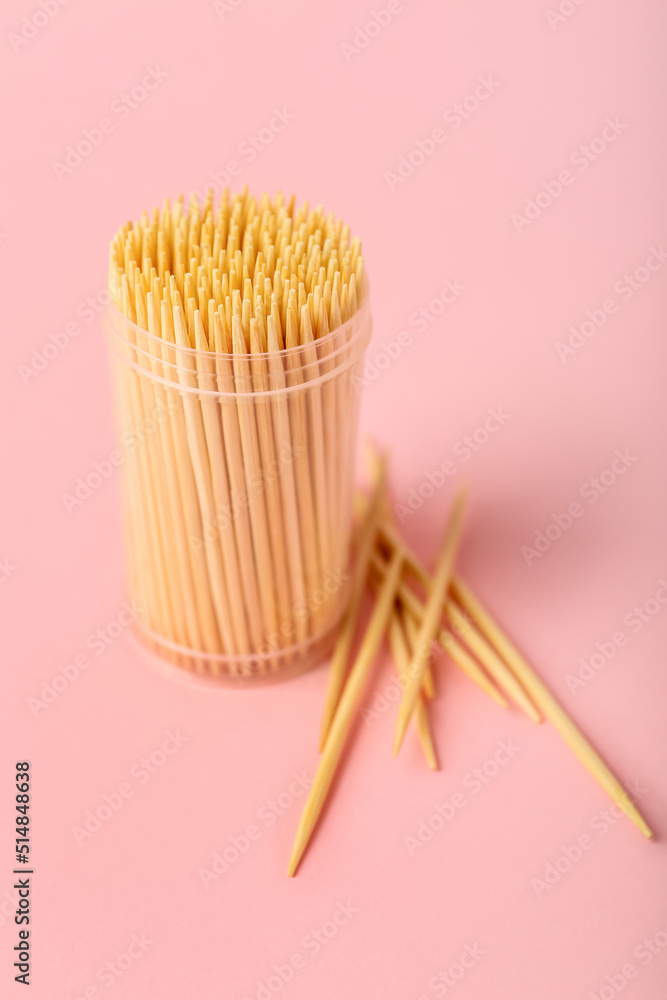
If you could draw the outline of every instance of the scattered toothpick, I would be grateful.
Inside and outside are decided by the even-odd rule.
[[[408,678],[399,709],[394,745],[394,757],[398,754],[412,713],[416,705],[432,643],[436,636],[442,611],[442,602],[448,587],[462,526],[465,493],[461,491],[456,498],[432,583],[424,615],[417,637],[408,673]],[[397,547],[394,551],[394,557],[401,551]]]
[[[338,764],[351,724],[352,718],[364,689],[384,633],[391,615],[402,566],[402,557],[398,551],[392,557],[388,571],[378,595],[368,628],[348,678],[333,719],[315,777],[299,825],[288,869],[289,876],[294,875],[317,822]]]
[[[323,750],[344,682],[348,659],[362,603],[364,589],[374,548],[386,482],[386,461],[383,459],[378,469],[375,483],[364,521],[361,528],[347,611],[339,631],[329,670],[320,734],[319,750]]]

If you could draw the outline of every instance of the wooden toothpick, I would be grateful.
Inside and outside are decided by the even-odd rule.
[[[404,689],[408,682],[411,658],[411,651],[409,647],[402,620],[402,616],[395,610],[389,626],[389,639],[392,656],[395,662],[400,680]],[[432,770],[436,770],[438,765],[425,703],[423,697],[423,692],[419,692],[414,717],[420,740],[428,765]]]
[[[319,750],[323,750],[344,682],[349,654],[357,623],[362,602],[363,593],[375,542],[378,523],[386,485],[386,461],[383,456],[379,466],[371,497],[361,529],[349,597],[348,609],[340,627],[329,670],[325,701],[320,731]]]
[[[652,831],[624,788],[573,721],[554,697],[533,669],[461,578],[456,574],[452,588],[456,600],[474,619],[530,694],[547,719],[551,722],[575,754],[607,793],[648,839],[652,836]]]
[[[448,595],[443,601],[442,609],[450,620],[455,630],[493,679],[498,687],[511,699],[535,722],[541,722],[540,714],[522,686],[493,648],[475,626],[475,622],[468,619],[456,606]],[[392,547],[397,546],[402,550],[405,565],[428,590],[431,586],[431,578],[423,565],[398,534],[391,521],[385,517],[381,525],[381,532],[385,539]],[[455,659],[454,650],[458,653],[460,645],[450,631],[451,638],[441,643]],[[406,599],[418,616],[419,612],[408,592]]]
[[[410,665],[408,680],[399,708],[394,745],[394,757],[398,754],[412,713],[416,705],[432,643],[435,638],[442,613],[443,598],[448,588],[462,526],[465,494],[462,490],[456,497],[438,561],[416,645]],[[393,553],[401,552],[397,547]]]
[[[338,764],[350,727],[353,716],[364,688],[391,614],[401,570],[402,558],[399,552],[394,552],[378,597],[366,634],[340,699],[298,829],[288,869],[289,876],[294,875],[317,822]]]
[[[210,672],[234,673],[245,658],[252,671],[292,660],[281,648],[297,645],[296,656],[306,656],[331,634],[340,601],[329,596],[328,576],[346,572],[350,532],[350,486],[354,417],[350,407],[350,372],[332,352],[329,332],[358,309],[353,279],[361,261],[361,245],[333,215],[281,196],[254,198],[246,188],[240,193],[222,192],[216,209],[211,188],[203,199],[181,197],[120,227],[109,248],[109,287],[115,304],[130,323],[119,330],[122,348],[134,365],[121,372],[119,397],[125,423],[142,426],[161,402],[172,403],[167,421],[126,464],[125,510],[131,585],[146,606],[146,626],[159,637],[192,653],[174,653],[177,662]],[[266,657],[267,644],[279,655]]]

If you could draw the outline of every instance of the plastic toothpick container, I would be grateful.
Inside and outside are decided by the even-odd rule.
[[[110,353],[116,406],[118,446],[122,454],[122,495],[128,595],[138,610],[137,637],[164,661],[190,674],[235,684],[278,680],[309,669],[328,657],[346,604],[359,402],[360,368],[373,329],[368,284],[357,313],[335,330],[305,345],[267,353],[223,354],[178,346],[131,323],[114,304],[107,307],[104,324]]]

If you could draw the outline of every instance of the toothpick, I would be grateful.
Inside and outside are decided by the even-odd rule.
[[[272,390],[271,403],[277,454],[283,456],[284,462],[279,480],[285,521],[287,559],[294,610],[306,606],[306,589],[304,579],[304,566],[298,514],[297,492],[292,447],[289,406],[284,394],[286,379],[273,315],[267,318],[268,361],[269,379]],[[302,615],[294,613],[297,639],[300,643],[305,639],[307,632],[306,620]]]
[[[203,544],[203,531],[196,485],[190,456],[183,402],[179,389],[175,384],[169,391],[171,417],[169,424],[173,440],[175,464],[189,551],[201,639],[201,644],[193,648],[212,653],[220,652],[220,643],[208,578],[208,571]],[[166,376],[173,376],[173,366],[176,362],[175,337],[172,312],[164,299],[161,304],[162,358]],[[201,664],[197,663],[197,667],[201,669]]]
[[[411,656],[418,641],[419,630],[419,626],[416,619],[412,616],[408,614],[401,615],[402,623],[406,633]],[[433,676],[430,663],[427,660],[422,687],[422,692],[424,696],[430,700],[435,696],[435,688]]]
[[[417,642],[410,665],[408,681],[399,709],[394,746],[394,757],[398,754],[406,731],[409,720],[416,705],[431,645],[435,637],[442,612],[442,602],[448,588],[462,526],[465,492],[460,492],[456,498],[434,576]]]
[[[165,494],[164,499],[169,508],[169,518],[172,531],[177,567],[177,582],[180,587],[179,600],[185,621],[185,644],[194,649],[201,649],[202,642],[197,610],[182,502],[178,480],[178,475],[170,422],[175,416],[171,393],[161,381],[155,384],[156,401],[160,411],[159,428],[164,458]],[[149,293],[147,300],[147,314],[149,330],[153,338],[149,343],[152,371],[161,380],[163,376],[160,318],[157,309],[154,295]]]
[[[223,643],[228,654],[247,654],[250,650],[249,638],[244,607],[242,601],[241,578],[233,522],[228,513],[231,509],[231,499],[217,402],[213,395],[201,394],[201,406],[209,458],[216,520],[209,528],[215,536],[213,540],[205,539],[204,544],[219,545],[223,561],[226,598],[226,606],[220,620]],[[216,386],[215,361],[208,355],[209,347],[203,326],[200,312],[196,311],[194,316],[195,344],[199,352],[196,357],[199,386],[209,393],[214,393]]]
[[[339,630],[329,671],[319,738],[319,751],[323,750],[344,682],[349,655],[361,608],[364,588],[374,547],[379,517],[386,486],[386,460],[383,456],[380,462],[366,514],[360,533],[355,564],[351,582],[348,609]]]
[[[124,334],[137,349],[137,370],[123,372],[123,407],[132,424],[142,425],[159,403],[169,404],[169,417],[126,466],[126,522],[133,549],[132,586],[146,597],[149,628],[167,641],[193,650],[193,657],[179,653],[179,663],[201,669],[234,671],[241,658],[264,649],[266,637],[279,625],[295,626],[297,642],[317,638],[333,611],[313,609],[313,600],[323,588],[329,572],[346,571],[350,529],[349,491],[352,430],[357,401],[351,398],[349,370],[334,374],[329,331],[355,312],[354,276],[362,249],[339,219],[291,200],[250,197],[246,187],[240,195],[222,191],[216,211],[211,188],[201,205],[197,196],[177,199],[119,228],[110,248],[109,285],[114,301],[130,322],[151,335]],[[270,395],[280,368],[285,388],[305,386],[298,394]],[[288,348],[303,347],[299,355],[286,353],[273,363],[266,351],[284,351],[283,330]],[[236,324],[242,332],[244,352],[230,342]],[[230,338],[225,350],[217,345],[219,325],[221,339]],[[280,461],[278,478],[266,473]],[[274,328],[273,347],[269,344],[269,318]],[[284,472],[279,443],[287,448]],[[269,391],[267,399],[252,396]]]
[[[303,390],[291,394],[289,399],[290,421],[292,436],[291,448],[294,464],[298,494],[302,552],[304,556],[306,584],[310,598],[320,586],[320,569],[317,545],[317,534],[309,458],[306,401]],[[304,384],[300,361],[288,352],[286,358],[287,385],[292,387]],[[288,307],[286,315],[286,348],[298,347],[299,343],[296,321],[292,309]]]
[[[318,386],[307,391],[307,401],[309,421],[310,458],[312,466],[312,478],[316,513],[317,535],[319,546],[319,562],[322,584],[326,581],[328,575],[332,569],[331,542],[331,525],[329,509],[329,494],[326,467],[323,400],[321,388]],[[314,341],[309,310],[306,303],[301,308],[300,344],[304,348],[302,366],[305,382],[319,380],[320,368]]]
[[[197,395],[187,389],[183,393],[183,402],[188,440],[204,528],[214,528],[217,522],[215,500],[211,476],[210,457],[207,446],[202,408]],[[218,628],[223,639],[228,633],[228,597],[219,538],[216,534],[212,542],[204,546],[209,571],[209,579]],[[180,305],[176,305],[173,310],[174,328],[177,345],[181,350],[177,352],[179,363],[178,376],[181,384],[191,390],[198,388],[196,362],[193,355],[182,349],[190,346],[184,316]],[[232,652],[227,647],[226,652]]]
[[[443,627],[436,636],[436,640],[456,665],[483,691],[487,694],[505,710],[509,707],[507,700],[497,687],[484,672],[479,664],[451,632]],[[398,596],[405,612],[406,624],[417,627],[421,624],[424,614],[424,604],[403,580],[399,586]],[[384,574],[385,566],[376,552],[373,565]],[[413,649],[416,643],[418,630],[412,639]]]
[[[239,317],[232,317],[233,364],[238,400],[237,405],[244,463],[246,471],[246,480],[260,600],[263,615],[265,636],[278,631],[279,624],[276,604],[275,581],[271,556],[263,483],[258,433],[253,404],[246,394],[252,393],[252,380]]]
[[[292,624],[293,608],[288,576],[285,540],[285,529],[279,480],[283,474],[282,463],[275,447],[271,413],[270,399],[262,398],[254,405],[259,438],[261,466],[265,484],[267,517],[276,587],[276,599],[280,626]],[[250,336],[252,357],[251,366],[253,389],[257,392],[268,391],[269,385],[265,356],[266,345],[262,344],[258,321],[250,320]]]
[[[411,659],[411,654],[399,613],[395,610],[389,625],[389,640],[392,653],[403,688],[408,685]],[[436,770],[438,765],[425,704],[421,692],[418,695],[414,716],[420,740],[429,768]]]
[[[399,552],[395,552],[383,583],[363,642],[350,673],[337,708],[312,786],[301,818],[288,868],[288,875],[294,875],[315,827],[332,781],[357,707],[367,681],[383,636],[391,615],[401,571],[402,559]]]
[[[611,798],[648,839],[652,836],[652,831],[624,788],[573,721],[554,697],[543,682],[478,599],[459,576],[455,575],[452,588],[456,601],[479,625],[534,700],[545,716],[553,725],[571,749]]]
[[[187,641],[185,618],[183,610],[177,559],[173,544],[174,530],[167,494],[166,476],[160,435],[154,432],[145,433],[141,442],[142,457],[145,461],[146,481],[150,491],[149,501],[152,505],[156,519],[155,529],[156,543],[159,548],[158,556],[164,571],[164,587],[169,631],[168,638],[180,645],[185,645]],[[144,417],[152,420],[160,412],[161,388],[152,378],[139,376],[138,381]],[[148,331],[149,327],[147,311],[146,280],[137,269],[135,273],[135,304],[137,324],[143,331]],[[138,348],[137,357],[139,367],[151,372],[150,349],[151,337],[139,332],[135,334]]]
[[[367,443],[364,452],[369,475],[374,483],[380,473],[382,465],[382,457],[371,444]],[[404,616],[404,624],[410,647],[414,648],[417,640],[419,628],[414,615]],[[430,664],[427,661],[422,687],[422,691],[425,697],[431,700],[434,696],[435,688]],[[368,513],[368,503],[361,491],[357,490],[354,497],[354,507],[356,515],[362,518],[366,517]],[[375,575],[383,576],[385,569],[381,553],[376,549],[370,560],[370,566]],[[389,512],[388,498],[385,490],[382,508],[376,523],[376,529],[381,527],[386,519],[393,526]],[[404,545],[403,550],[404,560],[410,553],[408,547]],[[402,581],[399,587],[399,598],[405,586]],[[420,612],[418,619],[420,623],[423,616]],[[376,542],[378,541],[376,530]]]
[[[478,660],[484,664],[486,668],[509,697],[535,722],[540,723],[543,719],[522,686],[497,654],[493,648],[453,602],[448,600],[445,606],[446,613],[450,620],[454,629]]]
[[[504,693],[520,707],[535,722],[541,722],[541,716],[521,685],[502,660],[475,627],[456,607],[448,596],[443,602],[442,609],[449,618],[455,630]],[[427,589],[431,587],[431,579],[425,568],[399,535],[390,521],[385,518],[381,525],[381,533],[392,547],[399,546],[403,554],[406,567],[410,569]],[[446,642],[447,651],[451,654],[458,644],[452,635]],[[491,688],[488,693],[495,697]]]
[[[157,523],[156,499],[154,494],[146,450],[137,447],[128,449],[131,455],[130,461],[138,486],[134,496],[140,497],[141,509],[140,519],[145,533],[147,558],[146,563],[149,573],[148,592],[151,598],[147,611],[158,632],[169,637],[171,633],[171,613],[164,578],[165,572]],[[134,369],[124,369],[121,376],[126,402],[126,408],[130,421],[130,429],[133,435],[144,425],[144,416],[140,377]],[[125,275],[122,280],[122,299],[125,314],[134,324],[136,317],[130,295],[130,283]],[[129,327],[129,334],[136,345],[136,332]]]
[[[235,381],[231,352],[232,344],[224,342],[224,329],[220,313],[216,313],[219,322],[215,324],[216,348],[216,366],[220,396],[219,403],[230,488],[230,509],[222,515],[228,516],[234,525],[244,604],[247,616],[250,642],[253,651],[257,651],[262,644],[264,630],[262,621],[248,505],[244,501],[247,494],[239,418],[235,396]]]

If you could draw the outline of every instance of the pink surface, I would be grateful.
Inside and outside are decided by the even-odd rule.
[[[4,289],[0,615],[3,623],[0,995],[23,995],[13,980],[13,762],[33,762],[32,998],[664,998],[667,989],[667,802],[665,784],[665,7],[620,2],[482,5],[394,2],[373,38],[355,34],[381,5],[260,0],[161,6],[155,2],[4,4],[4,144],[0,224]],[[303,799],[302,785],[316,768],[316,736],[327,673],[323,669],[282,686],[240,693],[170,681],[150,669],[124,633],[106,646],[123,601],[118,485],[114,474],[68,514],[63,499],[114,449],[107,360],[96,313],[85,302],[105,288],[108,239],[120,222],[182,190],[205,186],[211,173],[239,164],[233,184],[280,188],[333,208],[361,235],[373,281],[375,333],[363,402],[362,429],[393,449],[393,500],[404,505],[444,466],[446,483],[405,519],[405,530],[425,557],[431,557],[455,486],[466,480],[472,489],[459,565],[640,801],[657,835],[653,843],[608,813],[610,803],[550,729],[502,712],[443,659],[432,713],[442,770],[432,774],[411,735],[398,761],[391,757],[395,707],[369,694],[327,812],[295,881],[284,875]],[[68,173],[54,166],[85,132],[110,121],[97,147]],[[41,711],[32,700],[76,657],[89,664]],[[373,682],[376,696],[393,695],[393,670],[386,654]],[[108,798],[117,807],[83,840],[77,830]],[[275,138],[251,159],[244,141],[273,122]],[[151,90],[136,108],[122,102],[152,69]],[[56,355],[40,366],[36,353],[66,329]],[[444,309],[428,303],[446,288]]]

